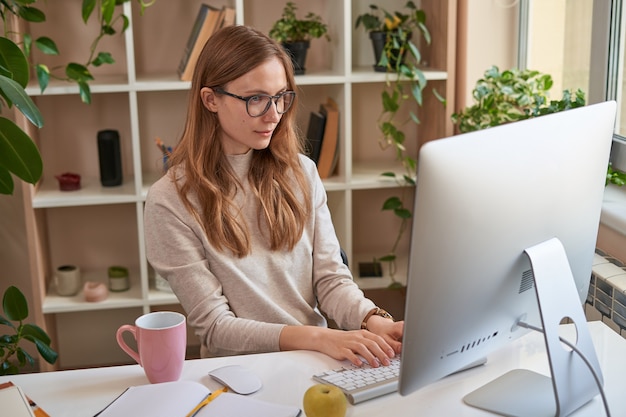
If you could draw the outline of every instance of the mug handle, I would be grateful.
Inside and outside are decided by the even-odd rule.
[[[116,333],[116,338],[119,346],[130,356],[139,364],[141,365],[141,361],[138,353],[131,348],[127,345],[123,338],[123,332],[131,332],[136,341],[137,339],[137,333],[136,335],[137,330],[136,326],[126,324],[119,327]]]

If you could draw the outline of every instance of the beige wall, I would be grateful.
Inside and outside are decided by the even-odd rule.
[[[517,0],[459,0],[459,17],[457,71],[457,110],[472,104],[471,92],[477,80],[481,78],[486,70],[496,64],[501,70],[513,68],[517,65],[517,33],[518,23]]]
[[[14,177],[16,191],[13,196],[0,195],[0,262],[3,266],[0,276],[0,290],[3,294],[5,288],[11,285],[16,285],[26,294],[30,293],[30,285],[24,215],[22,199],[21,185],[16,177]]]

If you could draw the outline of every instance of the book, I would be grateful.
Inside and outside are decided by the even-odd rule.
[[[94,417],[120,417],[139,416],[162,417],[187,417],[196,407],[200,403],[211,395],[210,389],[196,381],[180,381],[151,384],[130,387]],[[268,402],[252,397],[229,392],[225,392],[215,396],[213,400],[195,412],[194,417],[298,417],[302,412],[299,407]]]
[[[198,15],[194,24],[183,55],[179,64],[178,73],[182,81],[190,81],[192,77],[200,53],[206,42],[210,37],[221,25],[222,20],[224,16],[223,10],[207,4],[202,3]]]
[[[39,407],[28,395],[24,395],[32,412],[32,415],[36,417],[49,417],[51,416],[42,409],[44,408]],[[9,381],[10,382],[4,382],[0,384],[0,396],[5,388],[12,388],[16,386],[13,382]],[[0,404],[4,404],[4,400],[0,400]],[[16,417],[21,414],[15,414]],[[9,414],[12,415],[14,414]]]
[[[338,163],[339,133],[339,111],[336,102],[329,97],[326,102],[320,106],[320,112],[324,115],[326,120],[319,159],[317,165],[318,171],[321,178],[324,179],[332,175]]]
[[[316,163],[316,166],[318,163],[322,144],[326,120],[325,116],[320,111],[311,111],[306,136],[305,151],[306,155]]]
[[[222,11],[224,16],[223,19],[221,27],[225,27],[234,25],[235,24],[235,20],[236,14],[235,8],[228,6],[224,6],[223,11]]]
[[[199,35],[201,29],[204,22],[207,17],[209,10],[209,6],[205,4],[201,4],[200,9],[197,15],[189,36],[181,59],[179,63],[178,70],[179,75],[182,73],[187,65],[191,51]]]

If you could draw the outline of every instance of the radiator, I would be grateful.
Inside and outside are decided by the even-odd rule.
[[[602,320],[606,324],[624,337],[626,337],[626,268],[624,263],[606,254],[599,250],[595,254],[588,294],[585,305],[585,313],[588,321]]]

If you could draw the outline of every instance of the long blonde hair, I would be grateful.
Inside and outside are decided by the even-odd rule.
[[[178,192],[186,207],[202,225],[209,241],[219,250],[229,250],[239,257],[243,257],[250,253],[250,236],[245,222],[237,219],[238,210],[234,203],[234,196],[241,186],[228,162],[220,140],[221,130],[217,115],[206,108],[201,101],[200,89],[204,87],[220,87],[242,76],[259,65],[273,58],[277,58],[283,63],[287,79],[287,88],[295,91],[296,87],[291,61],[281,46],[256,29],[244,26],[232,26],[221,29],[212,35],[199,56],[191,84],[186,121],[183,133],[170,159],[170,171],[174,174],[179,170],[171,168],[180,165],[186,178],[177,182]],[[299,159],[303,144],[296,132],[295,121],[297,102],[297,96],[291,110],[283,115],[273,134],[270,144],[266,149],[254,150],[248,176],[250,184],[260,203],[257,221],[265,221],[269,235],[267,237],[272,250],[291,249],[301,238],[306,220],[311,211],[310,192]],[[191,204],[190,196],[197,198],[198,206]]]

